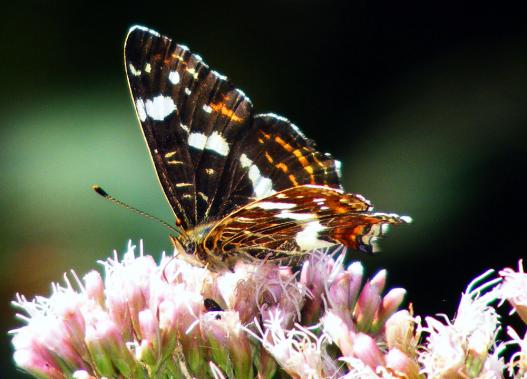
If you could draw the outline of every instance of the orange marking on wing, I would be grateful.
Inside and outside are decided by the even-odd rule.
[[[219,102],[217,103],[210,103],[209,105],[213,110],[230,119],[235,122],[241,122],[242,120],[240,117],[235,114],[233,110],[229,109],[223,102]]]
[[[271,135],[264,132],[260,130],[260,132],[265,138],[269,140],[271,137]]]
[[[186,65],[186,62],[185,62],[183,57],[179,55],[175,52],[172,54],[172,58],[177,60],[181,62],[185,65]]]
[[[288,143],[281,138],[280,136],[276,136],[275,139],[276,142],[282,146],[285,150],[289,152],[293,151],[293,147]]]
[[[308,160],[305,157],[299,149],[294,149],[293,153],[297,158],[301,164],[304,168],[304,169],[310,176],[310,183],[315,185],[315,181],[313,173],[314,171]]]
[[[289,172],[288,171],[288,167],[285,163],[281,162],[275,165],[275,167],[279,169],[285,173]]]
[[[265,156],[269,163],[273,163],[274,161],[273,159],[267,151],[263,154],[265,154]]]
[[[310,152],[311,155],[316,163],[322,168],[326,168],[326,166],[317,158],[316,153],[317,152]]]
[[[296,156],[298,160],[310,177],[310,183],[315,185],[314,171],[309,162],[305,157],[300,149],[293,149],[293,147],[279,136],[275,136],[275,141],[283,147],[286,151],[291,152]]]
[[[309,162],[308,161],[299,149],[295,149],[293,152],[293,153],[297,158],[303,167],[309,166]]]
[[[291,174],[289,176],[290,181],[292,182],[294,186],[298,186],[298,183],[295,176]]]

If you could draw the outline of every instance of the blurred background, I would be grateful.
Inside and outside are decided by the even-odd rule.
[[[413,216],[414,224],[397,228],[382,242],[383,253],[370,258],[355,253],[352,258],[366,261],[369,276],[382,267],[389,269],[389,286],[404,286],[417,314],[454,313],[460,296],[469,281],[489,268],[516,267],[518,259],[525,256],[523,232],[526,214],[524,178],[527,160],[527,36],[526,9],[510,5],[451,2],[408,2],[305,0],[200,2],[182,1],[133,2],[31,1],[5,3],[0,25],[0,70],[3,79],[0,94],[0,166],[1,170],[0,293],[1,377],[25,377],[14,369],[7,330],[18,327],[10,302],[16,293],[50,295],[50,281],[61,281],[63,273],[73,268],[82,276],[115,249],[122,253],[128,241],[143,239],[147,252],[159,257],[162,250],[172,251],[165,228],[102,200],[89,187],[96,182],[116,197],[168,221],[174,220],[160,189],[135,117],[123,68],[123,43],[128,27],[139,22],[189,46],[217,71],[225,74],[250,96],[258,112],[272,111],[290,118],[318,143],[319,148],[342,160],[345,189],[367,196],[379,209]]]

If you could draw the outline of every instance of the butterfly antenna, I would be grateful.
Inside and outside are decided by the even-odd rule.
[[[173,226],[161,219],[138,209],[123,202],[115,198],[110,195],[98,185],[93,185],[92,188],[96,193],[105,199],[110,201],[115,204],[124,208],[132,211],[148,219],[156,221],[160,223],[172,231],[176,233],[177,236],[181,235],[182,231],[176,227]]]

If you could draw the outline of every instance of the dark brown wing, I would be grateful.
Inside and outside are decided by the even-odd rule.
[[[409,218],[391,214],[373,212],[371,204],[360,195],[346,194],[340,190],[321,186],[304,185],[290,188],[249,204],[235,211],[214,226],[205,238],[203,244],[212,254],[222,254],[226,256],[241,253],[260,259],[279,259],[302,254],[314,249],[340,244],[365,252],[374,252],[376,248],[376,240],[385,233],[388,225],[408,222]]]
[[[186,230],[202,221],[223,176],[233,142],[243,138],[243,134],[252,121],[252,107],[249,99],[223,76],[210,69],[198,55],[193,54],[184,46],[175,44],[168,38],[148,29],[137,26],[131,29],[127,37],[125,47],[125,60],[128,79],[137,114],[160,181],[167,198],[179,222]]]
[[[255,200],[296,185],[313,184],[339,188],[339,162],[315,150],[314,143],[303,135],[299,129],[284,118],[271,114],[252,117],[252,107],[249,99],[223,76],[209,69],[199,56],[191,53],[186,47],[173,43],[170,39],[144,27],[133,27],[128,34],[125,47],[126,70],[138,117],[162,186],[178,220],[185,229],[189,229],[201,223],[220,219],[234,210]]]
[[[341,188],[340,181],[340,162],[335,160],[328,154],[319,153],[315,147],[315,143],[304,135],[299,128],[284,118],[273,114],[262,114],[256,116],[244,139],[239,141],[233,148],[233,153],[228,163],[228,175],[224,176],[219,189],[221,195],[217,196],[210,210],[210,214],[220,216],[228,214],[236,208],[294,186],[309,184],[327,186],[334,188]]]

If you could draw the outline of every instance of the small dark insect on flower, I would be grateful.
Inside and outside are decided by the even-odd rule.
[[[223,310],[219,304],[215,301],[213,299],[207,298],[205,299],[204,300],[204,306],[208,313],[209,312],[222,312]]]

